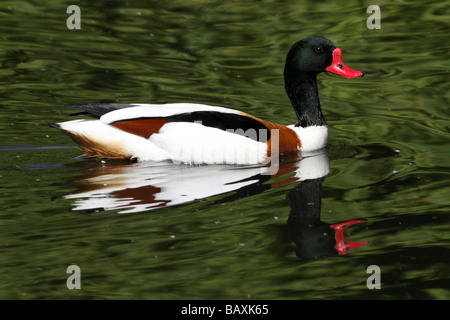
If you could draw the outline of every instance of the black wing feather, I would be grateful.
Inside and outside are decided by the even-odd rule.
[[[82,110],[82,112],[74,114],[75,115],[92,115],[99,118],[105,114],[115,110],[126,108],[134,106],[133,104],[117,104],[113,103],[109,104],[108,103],[106,104],[75,104],[67,105],[64,107],[75,109]]]

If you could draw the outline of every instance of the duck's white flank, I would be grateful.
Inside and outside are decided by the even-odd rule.
[[[255,164],[263,162],[266,158],[267,154],[267,144],[263,142],[259,142],[234,133],[211,127],[204,126],[197,123],[166,123],[159,131],[159,133],[153,134],[149,139],[153,144],[170,154],[170,160],[187,163],[220,164]]]
[[[99,120],[75,120],[59,123],[60,128],[65,131],[86,151],[87,156],[96,153],[104,157],[135,158],[141,161],[151,160],[156,161],[169,160],[193,164],[254,164],[261,163],[267,158],[267,144],[253,140],[241,135],[196,123],[167,123],[157,132],[148,139],[120,130]]]

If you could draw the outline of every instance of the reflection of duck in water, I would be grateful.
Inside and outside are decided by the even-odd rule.
[[[101,167],[94,168],[90,164],[85,177],[76,180],[72,183],[78,187],[77,191],[63,197],[67,199],[75,199],[75,206],[74,210],[87,212],[107,210],[119,210],[118,213],[137,212],[180,204],[221,194],[226,194],[221,201],[227,201],[260,193],[267,189],[278,187],[285,184],[328,174],[329,169],[328,158],[324,150],[306,155],[304,159],[281,163],[276,169],[267,166],[243,167],[232,165],[182,166],[167,162],[143,162],[122,164],[106,163]]]
[[[296,253],[299,258],[308,259],[318,259],[347,254],[349,250],[360,246],[367,245],[367,241],[354,242],[345,240],[345,229],[350,226],[357,223],[365,222],[367,220],[359,219],[333,224],[324,223],[320,220],[321,206],[321,186],[326,177],[316,178],[317,179],[306,180],[302,182],[288,193],[287,197],[291,208],[291,211],[288,220],[288,226],[291,234],[296,245]]]
[[[321,197],[321,185],[329,171],[329,161],[326,149],[306,155],[302,160],[282,163],[274,176],[268,175],[271,167],[242,167],[219,165],[185,167],[168,163],[141,163],[114,165],[106,165],[95,170],[89,165],[88,176],[75,181],[78,191],[63,197],[67,199],[75,199],[75,210],[87,212],[102,210],[116,210],[120,213],[139,212],[180,204],[221,194],[220,202],[226,202],[260,193],[267,189],[274,188],[297,181],[302,181],[287,195],[291,208],[288,220],[288,226],[296,244],[296,251],[298,256],[305,259],[326,257],[346,254],[350,249],[367,244],[367,242],[346,242],[344,231],[346,227],[365,220],[353,220],[331,225],[320,221]]]

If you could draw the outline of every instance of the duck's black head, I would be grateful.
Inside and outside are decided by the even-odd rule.
[[[285,72],[293,72],[312,73],[316,74],[325,71],[325,68],[331,64],[332,60],[332,53],[335,49],[334,45],[330,40],[320,37],[310,37],[296,42],[289,51],[286,61]]]
[[[302,73],[308,73],[317,74],[324,71],[329,72],[349,78],[363,77],[364,73],[347,67],[342,61],[342,51],[338,48],[328,39],[321,37],[311,37],[299,41],[293,45],[288,54],[285,67],[285,74]]]
[[[286,91],[290,99],[297,114],[300,126],[325,125],[326,123],[321,112],[316,80],[316,75],[324,71],[339,75],[349,79],[364,76],[364,73],[350,68],[345,65],[342,60],[342,51],[338,48],[329,40],[322,37],[311,37],[296,42],[291,48],[287,56],[284,73]]]

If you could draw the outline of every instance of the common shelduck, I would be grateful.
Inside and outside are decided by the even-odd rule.
[[[294,125],[283,125],[260,119],[244,112],[224,107],[186,103],[162,104],[95,104],[73,105],[68,106],[97,117],[99,120],[76,120],[59,123],[53,123],[48,125],[62,130],[81,146],[87,156],[106,158],[114,158],[161,161],[166,160],[195,164],[255,164],[266,163],[273,153],[282,154],[317,150],[326,147],[328,139],[328,128],[320,107],[316,77],[320,73],[325,71],[349,78],[363,77],[364,73],[345,66],[342,60],[342,51],[329,40],[321,37],[310,37],[294,43],[287,56],[284,71],[285,89],[299,120]]]

